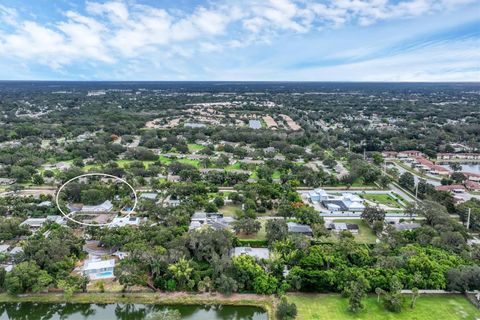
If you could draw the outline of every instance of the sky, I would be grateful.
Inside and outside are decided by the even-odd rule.
[[[0,0],[0,80],[145,80],[306,81],[480,81],[480,0],[211,0],[116,0],[112,1],[54,0]]]

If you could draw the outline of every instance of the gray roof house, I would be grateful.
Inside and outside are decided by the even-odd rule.
[[[235,257],[243,255],[248,255],[253,257],[257,259],[268,259],[270,254],[270,252],[268,248],[261,248],[241,247],[234,247],[236,248],[232,248],[230,252],[231,256]]]
[[[395,224],[392,226],[398,231],[402,231],[413,230],[421,227],[422,226],[418,223],[412,222],[403,222]]]
[[[310,236],[314,235],[313,234],[313,232],[310,226],[302,224],[300,224],[292,222],[287,222],[288,232],[293,233],[298,233]]]

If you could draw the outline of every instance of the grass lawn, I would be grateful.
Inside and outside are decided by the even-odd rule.
[[[360,219],[335,219],[334,222],[342,222],[346,223],[357,224],[359,227],[359,233],[356,235],[354,235],[356,242],[361,243],[365,243],[369,244],[371,243],[375,243],[376,239],[377,239],[376,236],[366,222]],[[338,238],[337,239],[336,235],[330,237],[327,239],[337,241]]]
[[[137,162],[139,160],[117,160],[115,161],[121,169],[126,167],[133,162]],[[154,163],[154,161],[139,161],[142,162],[146,169],[149,165]]]
[[[243,234],[237,234],[237,237],[240,239],[248,239],[261,240],[265,240],[266,238],[266,221],[264,220],[260,220],[261,224],[261,227],[258,233],[254,234],[247,235]]]
[[[191,152],[202,150],[205,147],[199,144],[188,144],[187,147],[188,145],[188,150]]]
[[[409,296],[405,297],[405,306],[401,313],[393,313],[385,310],[381,303],[377,303],[377,296],[370,296],[364,300],[365,309],[357,314],[350,313],[347,309],[348,303],[347,299],[335,294],[288,294],[288,300],[296,304],[298,312],[297,320],[346,320],[350,319],[363,320],[462,320],[473,320],[480,317],[480,311],[473,306],[466,298],[460,295],[421,295],[417,300],[415,309],[410,309],[408,305]]]
[[[159,156],[159,160],[162,164],[169,165],[172,161],[173,160],[169,158],[164,156]]]
[[[281,176],[281,172],[277,170],[275,170],[272,175],[272,179],[280,179]]]
[[[360,197],[367,200],[371,201],[375,203],[384,205],[395,208],[402,208],[402,207],[399,202],[389,194],[371,194],[365,193],[367,194],[361,194]]]
[[[179,163],[191,165],[197,168],[201,167],[200,166],[200,162],[199,160],[195,160],[183,158],[177,160]]]
[[[241,210],[241,206],[240,205],[236,205],[230,204],[228,205],[226,205],[220,208],[219,207],[219,212],[224,214],[224,216],[236,217],[235,216],[235,211],[237,210]]]
[[[233,170],[237,170],[241,169],[241,163],[237,161],[233,164],[231,164],[225,167],[224,169],[227,171]]]

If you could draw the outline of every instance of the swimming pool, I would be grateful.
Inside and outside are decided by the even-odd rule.
[[[114,276],[113,271],[103,271],[105,272],[96,273],[92,275],[94,279],[98,279],[113,278]]]

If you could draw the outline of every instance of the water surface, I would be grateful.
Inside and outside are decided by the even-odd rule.
[[[0,303],[0,320],[68,320],[79,320],[92,319],[111,320],[115,319],[128,320],[141,320],[146,318],[148,314],[168,308],[179,310],[184,320],[267,320],[267,313],[262,308],[246,306],[224,306],[220,305],[210,306],[204,306],[194,305],[190,306],[180,305],[165,306],[159,305],[131,304],[92,304],[70,303],[39,303],[24,302],[20,303]]]

